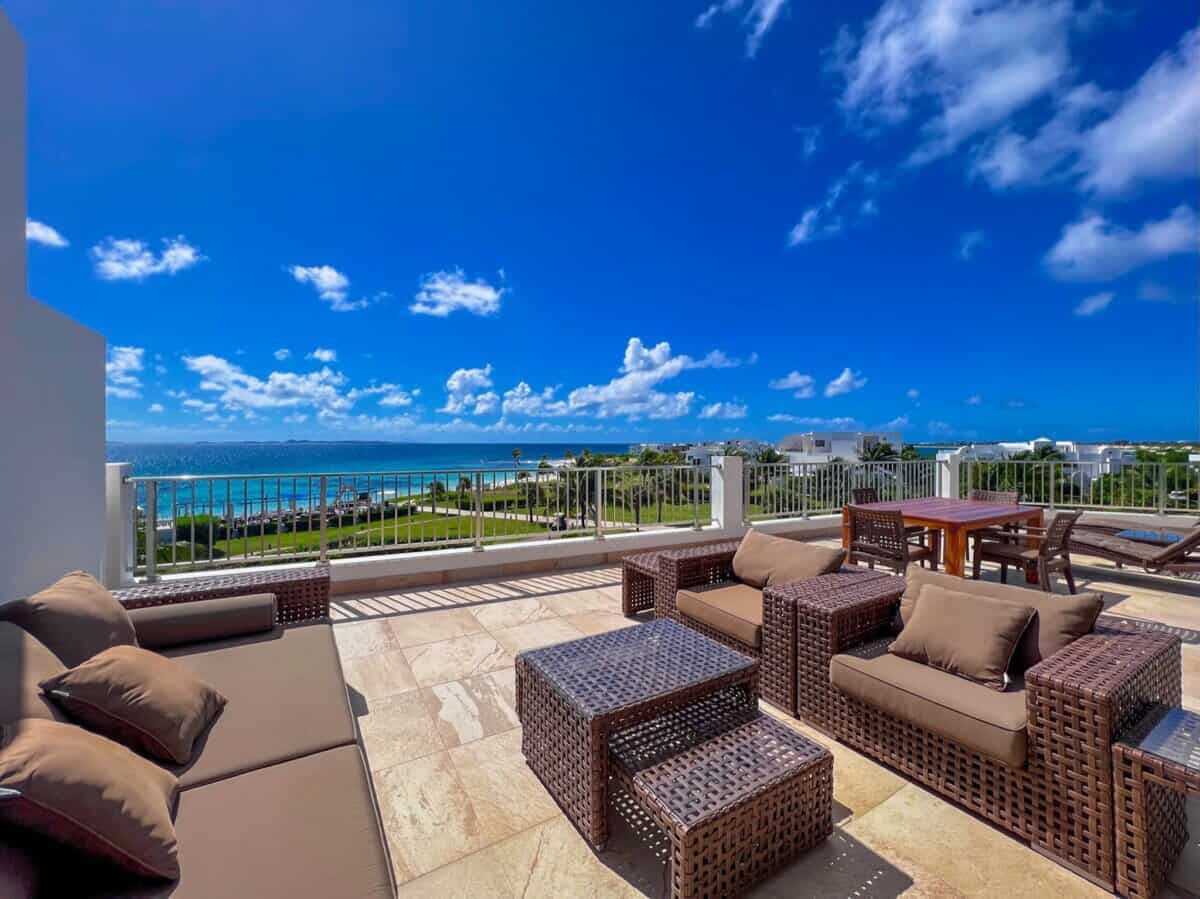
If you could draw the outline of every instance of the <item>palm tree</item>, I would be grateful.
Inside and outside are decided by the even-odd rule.
[[[881,462],[894,461],[900,456],[887,440],[865,448],[860,454],[860,461],[869,462]]]
[[[519,468],[519,461],[522,455],[522,450],[519,448],[513,448],[511,452],[512,452],[512,457],[514,461],[514,468]]]
[[[784,461],[784,456],[772,447],[766,447],[759,452],[756,461],[765,464],[778,463]]]

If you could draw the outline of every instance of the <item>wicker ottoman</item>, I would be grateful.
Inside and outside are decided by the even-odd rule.
[[[654,551],[628,556],[623,559],[622,572],[622,613],[628,617],[645,610],[653,609],[655,600],[655,579],[661,552]]]
[[[832,831],[832,756],[828,750],[774,719],[750,709],[732,710],[740,722],[722,731],[703,702],[637,726],[612,737],[613,773],[670,839],[669,894],[673,898],[735,896],[779,869],[801,852],[825,840]]]

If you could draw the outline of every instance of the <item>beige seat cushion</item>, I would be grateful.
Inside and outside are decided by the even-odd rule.
[[[836,571],[844,560],[844,551],[771,535],[752,529],[744,536],[732,560],[733,573],[741,582],[760,589],[765,586],[792,582]]]
[[[176,884],[153,884],[108,876],[98,882],[92,872],[64,872],[59,892],[46,895],[114,899],[299,899],[306,896],[345,899],[383,899],[393,897],[388,860],[364,763],[358,747],[347,745],[181,792],[175,825],[179,841],[180,878]]]
[[[876,643],[874,656],[847,654],[834,655],[830,664],[830,683],[844,693],[891,715],[948,738],[977,752],[1015,768],[1025,765],[1027,749],[1027,713],[1023,682],[1013,683],[1005,692],[999,692],[937,669],[884,652],[884,644]]]
[[[163,652],[228,699],[225,709],[209,729],[196,743],[191,764],[173,768],[186,788],[326,749],[354,743],[356,734],[343,675],[330,624],[319,623],[275,629],[271,632],[206,643],[169,648]]]
[[[917,566],[909,566],[906,573],[906,590],[901,600],[900,615],[906,623],[924,586],[930,584],[965,593],[1030,606],[1036,613],[1019,644],[1010,669],[1011,674],[1021,676],[1028,668],[1059,651],[1079,637],[1091,632],[1103,607],[1103,595],[1093,592],[1085,592],[1072,596],[1045,593],[1039,589],[963,578],[923,569]]]
[[[925,585],[908,623],[888,649],[894,654],[982,684],[992,689],[1001,690],[1006,686],[1008,669],[1018,642],[1034,614],[1031,607],[945,589],[938,585]]]
[[[101,651],[115,645],[137,645],[135,633],[127,612],[117,599],[87,572],[77,571],[66,575],[54,584],[32,596],[0,607],[0,618],[18,625],[38,639],[68,667],[73,667]]]
[[[677,609],[685,615],[703,623],[751,647],[759,648],[762,641],[762,591],[746,584],[729,582],[708,586],[678,591],[676,601]]]
[[[0,622],[0,725],[23,718],[37,718],[62,721],[65,717],[41,692],[39,682],[67,670],[62,662],[38,640],[16,625],[8,622]]]

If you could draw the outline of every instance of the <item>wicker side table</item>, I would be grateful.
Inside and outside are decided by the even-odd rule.
[[[626,556],[622,561],[622,613],[627,617],[631,617],[636,613],[654,608],[655,594],[655,581],[661,551],[655,551]]]
[[[825,840],[832,831],[833,757],[825,748],[768,716],[730,704],[718,709],[719,697],[644,723],[613,736],[611,745],[614,775],[669,838],[669,895],[674,899],[736,895],[778,870],[801,852]]]
[[[1185,799],[1187,795],[1200,793],[1200,716],[1181,708],[1153,707],[1125,736],[1113,744],[1116,892],[1132,899],[1151,899],[1162,887],[1188,839]]]

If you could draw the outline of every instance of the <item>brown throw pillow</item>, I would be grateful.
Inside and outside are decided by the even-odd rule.
[[[70,724],[37,719],[26,719],[0,728],[0,818],[19,826],[140,875],[173,879],[179,877],[176,838],[171,816],[178,784],[174,775],[112,741]]]
[[[773,559],[773,552],[781,539],[761,532],[751,528],[743,537],[733,558],[732,567],[734,575],[744,583],[760,589],[766,585]]]
[[[66,575],[54,584],[34,595],[6,606],[0,616],[19,626],[37,638],[67,666],[73,666],[114,645],[137,645],[135,633],[127,612],[111,593],[89,574],[78,571]]]
[[[995,690],[1003,690],[1007,684],[1007,671],[1018,642],[1028,626],[1034,611],[1028,606],[947,590],[935,585],[926,585],[901,635],[888,647],[891,653],[978,682]]]
[[[840,568],[845,558],[845,552],[841,547],[833,548],[789,540],[792,545],[785,556],[775,562],[768,575],[766,585],[769,586],[794,582],[834,572]]]
[[[93,730],[147,755],[181,765],[190,762],[194,743],[226,705],[226,698],[176,662],[150,651],[131,646],[118,646],[101,652],[80,665],[42,681],[41,686],[46,695],[71,717]]]
[[[37,639],[12,623],[0,621],[0,724],[12,722],[23,718],[41,718],[60,721],[64,716],[42,693],[39,685],[42,680],[65,671],[65,665]]]
[[[733,574],[744,583],[760,589],[769,585],[788,583],[835,571],[841,566],[845,555],[842,549],[832,549],[767,534],[751,529],[744,536],[732,560]]]

